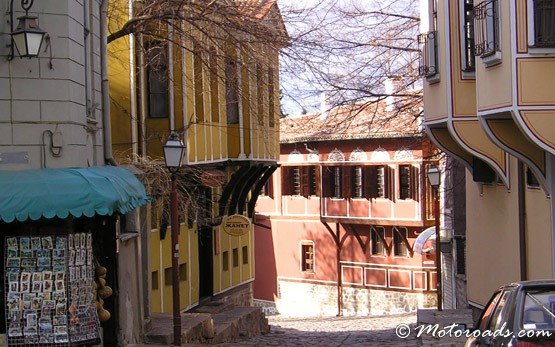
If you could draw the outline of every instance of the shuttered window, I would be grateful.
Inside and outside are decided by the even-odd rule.
[[[314,262],[315,257],[314,256],[314,243],[309,241],[303,241],[301,244],[301,271],[304,272],[308,272],[312,273],[315,271]]]

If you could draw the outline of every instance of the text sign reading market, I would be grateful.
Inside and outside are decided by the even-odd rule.
[[[223,230],[228,234],[232,236],[241,236],[246,234],[249,232],[251,224],[250,220],[246,216],[235,214],[237,215],[232,215],[225,218],[222,224]]]

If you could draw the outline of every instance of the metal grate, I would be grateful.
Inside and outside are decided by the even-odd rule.
[[[421,51],[419,71],[420,76],[428,77],[432,77],[438,73],[438,61],[437,38],[437,31],[432,31],[418,35],[418,41]]]
[[[458,275],[466,275],[466,241],[464,237],[455,237],[456,257],[456,270]]]
[[[535,41],[534,46],[539,47],[555,47],[555,2],[552,0],[534,0],[534,29]]]
[[[473,11],[475,36],[475,45],[474,47],[476,56],[485,57],[491,55],[500,50],[499,39],[499,5],[498,0],[488,0],[490,1],[485,1],[475,6]]]

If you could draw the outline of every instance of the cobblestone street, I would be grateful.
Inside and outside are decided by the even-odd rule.
[[[275,316],[270,316],[271,331],[268,335],[263,335],[239,342],[221,345],[224,346],[344,346],[384,346],[388,347],[399,346],[418,346],[417,339],[412,335],[406,339],[402,339],[396,336],[395,327],[400,324],[414,324],[416,320],[416,314],[399,315],[379,317],[327,317],[295,318]]]

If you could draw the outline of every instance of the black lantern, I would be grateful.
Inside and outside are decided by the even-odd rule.
[[[11,48],[10,59],[13,59],[16,49],[18,54],[21,58],[26,57],[30,58],[38,56],[41,47],[47,33],[37,25],[37,16],[29,16],[28,12],[33,4],[33,0],[22,0],[21,6],[25,11],[25,15],[18,18],[18,24],[15,31],[13,27],[13,11],[14,13],[13,4],[14,0],[12,0],[10,9],[12,46]]]
[[[427,170],[427,176],[431,186],[436,189],[439,187],[440,183],[440,172],[437,166],[433,164],[430,164]]]
[[[170,172],[174,172],[178,170],[181,166],[182,160],[186,147],[180,139],[176,132],[171,132],[170,136],[166,142],[163,147],[164,151],[165,164]]]

